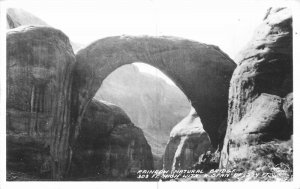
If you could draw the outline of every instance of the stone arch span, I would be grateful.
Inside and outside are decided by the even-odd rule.
[[[143,36],[139,37],[125,36],[116,36],[98,40],[78,52],[76,56],[76,63],[74,73],[72,96],[73,100],[71,110],[72,124],[75,124],[73,134],[77,135],[86,108],[106,77],[112,72],[120,66],[137,62],[142,62],[154,66],[160,70],[173,80],[176,85],[181,89],[188,98],[200,117],[202,121],[204,128],[208,133],[214,145],[218,145],[218,129],[227,116],[227,107],[229,83],[236,64],[224,53],[218,47],[184,39],[171,37],[155,37]]]

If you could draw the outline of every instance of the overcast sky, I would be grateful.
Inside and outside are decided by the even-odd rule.
[[[104,37],[124,34],[135,35],[152,35],[156,36],[165,35],[177,36],[219,46],[219,47],[233,58],[236,54],[250,39],[254,30],[260,23],[268,7],[278,5],[287,5],[285,1],[279,0],[205,0],[137,0],[52,0],[23,0],[19,1],[7,1],[11,6],[22,8],[34,14],[52,26],[62,30],[69,36],[72,41],[84,44],[87,44],[91,42]]]
[[[37,16],[52,26],[61,30],[67,34],[72,41],[86,45],[98,39],[110,36],[127,34],[132,35],[146,35],[159,36],[164,35],[181,37],[219,46],[219,47],[233,59],[240,50],[251,38],[255,28],[261,23],[267,9],[272,6],[286,6],[288,1],[282,0],[104,0],[28,0],[12,1],[6,1],[8,7],[21,8]]]

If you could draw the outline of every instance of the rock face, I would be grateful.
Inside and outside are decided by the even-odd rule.
[[[163,155],[172,128],[189,113],[191,106],[184,94],[178,87],[169,84],[163,79],[150,74],[139,71],[138,67],[132,63],[119,68],[109,75],[103,82],[95,97],[97,99],[101,99],[115,104],[123,109],[128,115],[134,124],[139,126],[143,131],[151,147],[153,154],[159,157]]]
[[[22,9],[8,8],[7,11],[7,23],[6,25],[7,29],[11,29],[16,28],[20,26],[30,26],[28,25],[35,26],[49,26],[48,24],[39,18],[32,14]],[[84,45],[78,43],[70,42],[74,52],[76,52],[84,46]]]
[[[74,112],[72,113],[77,120],[75,124],[79,127],[85,110],[90,99],[93,98],[100,87],[104,79],[112,72],[121,66],[137,62],[147,63],[159,69],[173,80],[189,99],[200,117],[204,128],[210,136],[213,144],[217,146],[220,141],[217,132],[222,122],[227,117],[227,105],[229,82],[233,71],[236,65],[228,56],[215,46],[203,44],[193,41],[171,37],[144,37],[117,36],[115,37],[110,37],[98,40],[87,47],[79,51],[76,56],[77,62],[75,72],[73,93],[74,97],[73,108]]]
[[[51,138],[55,138],[51,130],[51,122],[55,117],[53,110],[57,111],[59,99],[57,99],[60,95],[57,91],[60,86],[66,90],[69,88],[64,85],[70,81],[70,77],[71,69],[75,61],[73,53],[67,39],[60,31],[46,27],[20,27],[14,30],[10,30],[7,35],[7,132],[7,169],[21,172],[36,176],[39,178],[49,179],[53,159],[51,159]],[[114,178],[127,177],[135,173],[139,169],[153,169],[153,161],[151,149],[146,140],[141,129],[134,126],[130,119],[122,109],[114,105],[106,104],[93,100],[88,109],[83,120],[82,127],[74,146],[71,176],[77,177],[87,177],[91,176],[104,179],[108,176],[113,176]],[[68,80],[63,83],[62,78]],[[59,75],[64,73],[64,77]]]
[[[244,166],[243,169],[254,169],[269,163],[273,166],[279,162],[274,160],[274,156],[281,156],[276,151],[276,145],[284,141],[289,140],[293,132],[292,113],[292,93],[293,88],[292,73],[293,62],[292,35],[292,18],[290,10],[286,8],[278,8],[276,9],[270,9],[263,22],[256,31],[252,40],[247,46],[239,55],[237,59],[238,66],[234,72],[231,82],[229,94],[228,126],[221,156],[220,167],[232,168],[241,164],[241,162],[255,162],[250,166]],[[270,148],[264,149],[267,144]],[[264,150],[264,153],[260,153],[259,150]]]
[[[8,31],[7,36],[7,144],[7,154],[8,162],[13,159],[24,166],[31,166],[31,162],[35,164],[32,168],[39,172],[40,165],[43,160],[41,153],[45,149],[50,148],[50,153],[53,157],[52,162],[57,162],[67,156],[68,150],[62,147],[68,142],[57,142],[57,136],[64,140],[68,135],[69,129],[70,95],[73,65],[75,64],[75,57],[68,38],[61,31],[48,27],[19,27]],[[67,163],[64,161],[57,163],[57,166]],[[41,150],[36,150],[34,146],[42,147]],[[35,156],[32,158],[25,158],[28,156]],[[31,151],[37,154],[30,154]]]
[[[165,152],[163,159],[163,168],[167,170],[188,169],[192,167],[198,160],[200,156],[206,152],[211,146],[211,143],[208,134],[204,131],[199,117],[192,107],[190,114],[186,117],[174,127],[170,135],[170,138],[167,146]]]
[[[80,133],[81,121],[90,102],[106,77],[118,67],[135,62],[145,62],[158,68],[171,78],[182,90],[190,100],[201,118],[205,129],[210,136],[212,142],[216,147],[220,141],[217,132],[220,128],[222,122],[227,115],[227,104],[229,80],[236,65],[230,58],[217,47],[183,39],[171,37],[135,37],[123,36],[111,37],[99,40],[77,53],[75,71],[73,72],[74,57],[68,38],[61,32],[48,27],[17,27],[24,24],[28,22],[21,22],[22,18],[14,22],[13,16],[7,15],[7,27],[16,27],[15,29],[8,32],[7,42],[8,81],[7,94],[8,98],[8,127],[13,129],[17,128],[23,131],[22,126],[26,127],[28,134],[39,136],[45,145],[50,148],[52,173],[53,179],[59,180],[67,176],[70,165],[72,149],[77,137]],[[16,109],[30,113],[25,120],[23,113],[12,114]],[[14,89],[19,84],[20,89]],[[76,75],[71,83],[73,74]],[[23,65],[19,67],[15,65]]]
[[[135,126],[123,110],[115,105],[93,99],[86,112],[82,123],[82,127],[74,148],[73,163],[71,171],[73,176],[83,179],[89,177],[93,177],[98,180],[110,179],[112,180],[134,176],[139,169],[153,169],[153,159],[150,146],[147,142],[141,129]]]

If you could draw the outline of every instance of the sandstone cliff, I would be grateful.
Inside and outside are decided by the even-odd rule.
[[[68,126],[69,114],[70,95],[72,75],[72,70],[75,63],[75,57],[68,38],[61,31],[48,27],[18,27],[7,32],[7,127],[7,154],[8,162],[13,159],[33,171],[39,168],[43,158],[40,154],[34,154],[45,150],[52,155],[51,163],[57,162],[57,166],[63,164],[67,164],[65,158],[69,151],[60,145],[66,145],[57,141],[57,137],[66,139],[69,128]],[[27,158],[21,156],[22,152],[33,157]],[[37,150],[36,146],[43,147]],[[59,162],[59,158],[64,160]],[[22,166],[16,168],[23,169]],[[36,165],[31,167],[32,163]],[[64,115],[63,119],[60,117]]]
[[[130,64],[131,65],[126,65],[119,68],[110,74],[103,82],[95,97],[97,99],[102,99],[115,104],[122,108],[128,115],[134,124],[139,126],[143,131],[151,147],[153,155],[162,156],[168,140],[171,131],[174,125],[175,125],[188,114],[191,106],[188,100],[181,90],[177,87],[169,84],[161,78],[147,73],[140,72],[137,66]]]
[[[199,157],[207,151],[211,147],[211,143],[208,134],[204,131],[199,117],[193,108],[192,109],[188,116],[187,116],[173,128],[171,132],[169,141],[164,154],[163,161],[163,168],[167,170],[188,169],[192,167],[198,161]]]
[[[7,134],[7,164],[8,170],[18,171],[36,176],[40,178],[49,179],[53,166],[61,158],[65,159],[69,149],[61,148],[69,143],[60,143],[61,139],[66,140],[70,128],[68,123],[70,95],[72,72],[72,68],[75,62],[75,58],[68,39],[61,31],[48,27],[19,27],[8,31],[7,38]],[[153,160],[150,147],[147,142],[141,129],[136,128],[122,109],[114,105],[103,104],[94,100],[89,107],[84,117],[82,127],[72,149],[73,159],[69,176],[65,173],[64,180],[71,176],[82,177],[105,175],[111,175],[116,178],[125,177],[135,173],[137,169],[153,169]],[[61,120],[61,116],[66,116]]]
[[[240,52],[236,60],[238,66],[234,72],[231,82],[229,94],[228,126],[221,157],[220,166],[229,168],[240,167],[244,170],[253,170],[261,168],[265,166],[273,167],[278,164],[287,162],[292,163],[289,159],[291,154],[289,152],[292,146],[288,145],[281,145],[287,143],[293,133],[292,112],[292,99],[293,83],[292,79],[293,57],[292,28],[292,20],[291,11],[287,8],[272,8],[268,12],[263,22],[256,31],[253,38],[243,51]]]
[[[8,90],[8,103],[12,110],[25,108],[26,111],[35,112],[25,124],[21,123],[17,126],[18,122],[25,122],[20,113],[15,113],[23,119],[12,117],[13,113],[8,113],[9,120],[8,127],[12,128],[12,135],[17,134],[13,131],[25,125],[32,140],[36,141],[44,147],[46,152],[50,149],[51,158],[40,158],[46,162],[41,164],[43,172],[47,172],[51,168],[53,180],[60,180],[67,177],[70,166],[71,159],[76,149],[77,139],[82,133],[81,122],[84,118],[89,103],[101,85],[103,80],[113,71],[123,65],[135,62],[145,62],[158,68],[171,77],[188,97],[203,121],[203,125],[210,137],[213,144],[217,146],[220,141],[219,130],[226,115],[229,80],[235,65],[233,61],[217,47],[184,39],[172,37],[153,37],[143,36],[139,37],[123,36],[110,37],[99,40],[77,53],[75,68],[73,72],[74,60],[73,53],[69,41],[64,34],[48,27],[27,27],[23,30],[19,27],[10,31],[7,38],[8,42],[8,72],[20,74],[20,79],[17,74],[16,78],[9,78]],[[18,91],[14,89],[15,86],[27,88]],[[27,64],[19,70],[18,64]],[[49,111],[50,113],[43,117],[41,113]],[[47,86],[50,86],[50,90],[47,94]],[[71,85],[73,73],[75,78]],[[41,143],[36,137],[41,137]],[[31,87],[26,87],[28,82]],[[53,35],[55,39],[51,41]],[[22,94],[26,97],[21,98]],[[72,86],[72,94],[70,91]],[[13,103],[21,103],[16,105]]]
[[[93,100],[89,106],[83,120],[81,130],[73,149],[73,157],[70,174],[66,179],[77,180],[108,180],[129,179],[130,175],[134,180],[136,171],[140,169],[153,169],[153,159],[150,146],[148,144],[141,129],[133,125],[130,119],[122,109],[112,104]],[[10,95],[10,99],[14,104],[9,103],[7,115],[8,120],[7,125],[7,164],[8,172],[15,171],[30,175],[31,178],[40,179],[49,179],[51,170],[51,158],[48,142],[50,135],[50,129],[47,125],[48,118],[46,113],[40,112],[27,112],[26,109],[22,110],[15,110],[11,105],[15,105],[15,103],[23,103],[26,99]],[[22,83],[14,83],[10,82],[8,86],[21,90],[30,88]],[[30,80],[23,75],[20,76],[17,72],[11,71],[9,75],[12,80],[17,77],[21,80]],[[39,130],[35,130],[35,127],[29,130],[26,128],[31,128],[30,121],[33,121]],[[38,113],[42,115],[36,117]],[[14,92],[11,88],[10,93]]]

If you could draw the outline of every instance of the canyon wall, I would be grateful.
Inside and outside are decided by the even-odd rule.
[[[70,143],[68,139],[71,128],[68,122],[70,113],[70,95],[72,75],[72,69],[75,63],[75,56],[67,38],[61,31],[48,27],[39,27],[27,26],[10,30],[7,34],[7,131],[7,164],[8,170],[19,171],[46,179],[52,178],[58,180],[63,178],[78,177],[98,176],[98,172],[105,176],[110,175],[117,178],[125,177],[133,173],[139,168],[149,169],[153,168],[153,160],[150,147],[147,142],[141,129],[134,126],[130,119],[122,109],[114,105],[108,105],[94,100],[89,107],[84,118],[83,125],[79,133],[79,137],[73,143],[72,150],[67,147]],[[57,173],[57,166],[69,166],[66,172],[59,172],[60,178],[56,178],[52,173]],[[68,165],[67,159],[73,156],[72,164]]]
[[[238,65],[233,74],[230,85],[229,94],[228,126],[221,156],[220,168],[240,168],[244,170],[260,170],[267,167],[274,167],[282,163],[286,163],[292,166],[292,151],[291,138],[293,131],[293,123],[292,119],[293,115],[293,98],[292,94],[293,90],[293,49],[292,26],[292,19],[291,10],[287,8],[273,8],[268,10],[262,24],[257,28],[252,39],[246,47],[241,51],[236,59]]]
[[[67,167],[68,161],[69,151],[65,145],[68,143],[69,131],[70,109],[72,72],[75,61],[75,57],[68,38],[61,31],[48,27],[37,27],[30,26],[26,27],[18,27],[7,32],[7,126],[8,154],[10,154],[9,150],[14,150],[10,145],[20,144],[31,148],[29,144],[43,146],[50,149],[50,153],[52,156],[51,163],[56,165],[52,166],[54,172],[60,167]],[[63,176],[66,173],[60,172],[59,175]],[[25,149],[20,146],[20,149]],[[29,166],[28,164],[23,166]]]

